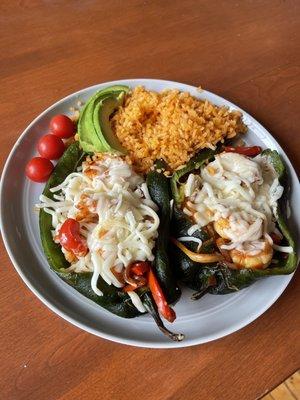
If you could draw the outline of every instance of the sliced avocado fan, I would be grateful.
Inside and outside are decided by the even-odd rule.
[[[125,153],[126,151],[121,145],[111,127],[110,117],[115,110],[123,103],[125,95],[129,90],[129,86],[115,85],[99,91],[94,94],[87,102],[81,112],[78,123],[78,129],[79,141],[82,149],[86,152],[118,152]]]

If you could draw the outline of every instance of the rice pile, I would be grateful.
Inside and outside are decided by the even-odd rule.
[[[159,93],[147,90],[143,87],[136,87],[127,97],[123,106],[118,109],[112,120],[112,125],[115,132],[122,145],[128,150],[128,155],[138,172],[147,172],[151,167],[156,159],[164,159],[172,170],[184,164],[201,149],[214,146],[219,142],[233,137],[248,130],[241,120],[241,113],[237,111],[229,111],[227,107],[218,107],[209,102],[194,98],[189,93],[176,90],[166,90]]]

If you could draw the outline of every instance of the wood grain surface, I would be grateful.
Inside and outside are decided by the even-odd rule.
[[[13,144],[29,122],[48,106],[62,97],[90,85],[115,79],[141,77],[169,79],[204,87],[238,104],[261,122],[283,146],[298,172],[300,171],[300,36],[300,2],[287,0],[251,1],[174,1],[104,1],[82,0],[69,1],[1,0],[0,5],[0,78],[1,106],[0,162],[2,167]],[[90,335],[72,326],[48,310],[25,286],[13,268],[3,246],[0,253],[1,268],[0,281],[1,328],[0,399],[11,400],[135,399],[156,400],[202,399],[249,400],[258,398],[276,386],[300,366],[300,281],[297,273],[283,295],[264,315],[244,329],[221,340],[192,348],[169,350],[140,349],[117,344]]]
[[[262,400],[299,400],[300,398],[300,371],[297,371],[290,377],[285,381],[261,399]]]

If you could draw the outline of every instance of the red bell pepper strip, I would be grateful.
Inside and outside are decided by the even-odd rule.
[[[124,286],[122,290],[125,292],[135,291],[137,288],[137,286],[136,285],[126,284],[128,285]]]
[[[123,286],[123,291],[127,292],[129,291],[133,291],[139,287],[145,286],[147,284],[146,273],[147,275],[150,269],[150,263],[145,261],[137,261],[127,266],[125,270],[125,274],[124,277],[127,284],[124,288]]]
[[[88,249],[84,239],[80,235],[80,226],[79,222],[72,218],[68,218],[63,223],[59,230],[58,238],[61,245],[63,247],[68,251],[72,252],[78,256],[83,256],[87,254]]]
[[[225,147],[224,150],[226,152],[231,152],[236,153],[250,157],[254,157],[261,153],[262,150],[260,146],[253,146],[251,147]]]
[[[139,276],[143,276],[144,274],[149,272],[150,268],[150,266],[149,262],[138,261],[134,263],[133,263],[131,267],[131,272],[135,275]]]
[[[148,275],[148,284],[153,298],[157,306],[159,312],[164,318],[170,322],[172,322],[176,319],[176,315],[174,310],[168,305],[166,299],[157,279],[154,274],[152,270],[150,268]]]

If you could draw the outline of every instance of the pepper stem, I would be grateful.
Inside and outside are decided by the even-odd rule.
[[[170,338],[170,339],[174,341],[179,342],[183,340],[185,336],[183,334],[179,333],[174,333],[167,329],[164,325],[159,315],[157,307],[150,293],[146,292],[143,296],[143,305],[153,318],[157,326],[163,334]]]

